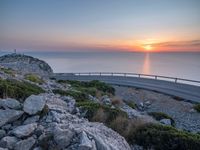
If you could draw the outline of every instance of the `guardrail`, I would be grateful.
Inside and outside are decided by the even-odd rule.
[[[152,75],[136,73],[126,73],[110,72],[79,72],[77,73],[56,73],[57,75],[66,76],[107,76],[124,77],[134,77],[143,78],[159,80],[170,81],[176,83],[183,83],[193,85],[200,86],[200,81],[187,79],[172,77],[163,76],[159,75]]]

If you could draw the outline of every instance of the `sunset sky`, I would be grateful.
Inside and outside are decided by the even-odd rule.
[[[0,0],[0,50],[4,50],[19,49],[23,51],[200,51],[200,0]]]

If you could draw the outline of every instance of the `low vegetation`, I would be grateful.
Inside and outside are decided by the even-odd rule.
[[[194,107],[195,110],[200,113],[200,104],[196,104]]]
[[[40,84],[42,84],[44,82],[38,75],[32,74],[26,74],[25,77],[25,79],[30,81],[33,82]]]
[[[162,112],[149,112],[148,114],[154,118],[159,121],[163,119],[170,119],[172,123],[173,127],[175,124],[175,122],[173,118],[166,114]]]
[[[8,79],[6,80],[0,79],[0,97],[2,98],[6,98],[8,97],[13,98],[17,98],[15,99],[19,100],[23,101],[24,100],[29,96],[33,94],[37,94],[36,95],[41,93],[45,91],[41,88],[35,85],[25,82],[14,80],[8,80]]]
[[[128,106],[134,109],[136,109],[137,105],[132,101],[130,101],[126,103]]]
[[[117,108],[111,108],[111,107],[106,105],[102,105],[98,103],[91,102],[87,101],[89,102],[78,102],[77,105],[79,107],[84,111],[86,111],[85,117],[89,119],[87,120],[98,122],[102,122],[106,124],[108,127],[112,122],[112,121],[116,119],[119,116],[126,118],[127,118],[127,114],[119,109]]]
[[[133,132],[133,133],[129,140],[130,143],[135,143],[139,145],[141,145],[145,148],[148,149],[152,148],[156,150],[198,150],[200,146],[200,135],[178,130],[173,127],[166,126],[153,124],[145,124],[140,126]]]
[[[12,76],[13,76],[15,75],[15,71],[10,68],[0,68],[0,71],[4,71],[3,72]]]
[[[115,93],[115,89],[111,86],[103,82],[97,81],[99,80],[95,80],[88,82],[80,81],[64,80],[58,80],[58,83],[67,83],[71,85],[74,89],[84,92],[90,92],[87,94],[90,94],[94,96],[95,94],[96,96],[96,92],[99,91],[103,92],[104,96],[106,94],[110,94],[114,95]]]
[[[143,121],[139,119],[129,119],[126,114],[122,111],[118,109],[114,108],[114,109],[108,106],[102,105],[98,103],[91,102],[87,101],[89,102],[78,102],[77,105],[78,106],[86,112],[85,117],[89,119],[89,121],[101,122],[103,123],[117,132],[124,137],[131,144],[135,143],[136,144],[140,145],[147,149],[148,149],[152,148],[156,150],[175,150],[179,149],[184,150],[197,150],[200,145],[200,135],[196,134],[194,134],[184,131],[178,130],[173,127],[155,124],[148,124]],[[158,119],[162,118],[159,115]]]
[[[66,91],[58,89],[57,89],[53,90],[54,95],[55,94],[59,94],[63,96],[71,96],[75,99],[76,99],[77,102],[86,101],[90,98],[88,98],[88,93],[82,92],[83,91],[70,90]]]

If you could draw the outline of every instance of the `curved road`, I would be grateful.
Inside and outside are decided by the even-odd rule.
[[[150,79],[144,78],[133,77],[113,76],[107,76],[91,75],[93,76],[87,75],[80,75],[82,76],[74,75],[68,75],[54,74],[52,77],[56,78],[58,80],[74,80],[85,81],[98,80],[103,81],[109,84],[124,86],[134,87],[139,88],[156,91],[159,92],[170,95],[178,97],[186,101],[188,101],[194,103],[200,103],[200,87],[192,85],[177,83],[161,80]]]

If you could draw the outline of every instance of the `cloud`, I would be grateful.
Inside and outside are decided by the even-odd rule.
[[[154,46],[157,47],[168,47],[172,48],[185,47],[193,47],[200,48],[200,40],[192,40],[190,41],[173,41],[163,42],[151,44]]]

